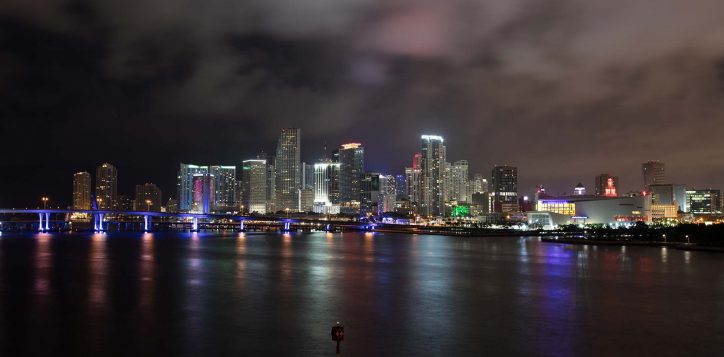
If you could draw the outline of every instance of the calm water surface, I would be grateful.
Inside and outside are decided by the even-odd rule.
[[[724,355],[724,255],[647,247],[574,246],[542,243],[536,238],[462,238],[392,234],[208,234],[173,233],[145,234],[3,234],[0,238],[0,356],[52,355],[93,356],[335,356],[329,330],[337,320],[345,324],[346,340],[342,345],[342,356],[720,356]]]

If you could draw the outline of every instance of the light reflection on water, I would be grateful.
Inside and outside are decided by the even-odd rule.
[[[724,338],[724,283],[724,259],[716,254],[647,247],[585,246],[541,243],[537,238],[523,239],[507,237],[469,238],[379,233],[317,233],[311,234],[211,233],[102,235],[6,234],[0,242],[0,355],[7,348],[21,346],[25,356],[49,351],[77,355],[138,354],[185,355],[330,355],[329,327],[338,320],[345,324],[348,338],[343,344],[343,355],[361,356],[406,355],[653,355],[710,354],[721,349],[719,339]],[[708,335],[696,334],[697,343],[683,351],[680,341],[703,329]],[[12,336],[45,335],[46,343],[36,345]],[[84,340],[69,350],[66,340]],[[75,328],[58,329],[63,323]]]

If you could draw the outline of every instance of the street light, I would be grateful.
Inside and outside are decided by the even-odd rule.
[[[150,211],[151,200],[147,200],[145,201],[147,205],[147,211]]]
[[[286,216],[286,218],[289,218],[289,208],[285,208]]]
[[[42,197],[41,200],[42,200],[44,209],[47,209],[47,204],[49,200],[49,198],[47,197]]]
[[[102,209],[102,205],[103,199],[99,197],[99,198],[95,199],[97,200],[97,207],[98,209]]]

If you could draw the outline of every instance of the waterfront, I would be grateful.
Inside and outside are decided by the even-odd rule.
[[[346,326],[346,340],[342,344],[342,356],[444,356],[515,355],[556,356],[601,355],[715,356],[724,353],[724,259],[718,254],[649,247],[588,246],[541,243],[539,238],[495,237],[452,237],[380,233],[245,234],[227,233],[17,234],[4,234],[0,239],[0,355],[225,355],[314,356],[335,355],[328,329],[338,320]]]

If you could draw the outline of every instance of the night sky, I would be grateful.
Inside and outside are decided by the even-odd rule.
[[[621,176],[621,192],[641,188],[640,162],[655,159],[666,161],[669,181],[700,187],[724,188],[724,1],[718,0],[569,0],[449,0],[441,1],[347,0],[61,1],[2,0],[0,6],[0,207],[38,206],[40,195],[49,195],[54,205],[70,203],[73,172],[84,170],[95,174],[95,166],[106,161],[118,166],[120,193],[131,195],[135,184],[153,181],[174,196],[178,162],[236,165],[262,150],[273,153],[279,129],[288,126],[302,127],[304,160],[320,158],[325,141],[330,148],[347,141],[361,141],[367,148],[368,169],[400,174],[418,147],[420,134],[444,135],[450,161],[469,159],[472,172],[489,174],[494,163],[519,166],[521,193],[532,192],[534,184],[544,183],[552,193],[569,192],[579,181],[592,188],[594,175],[605,172]]]

